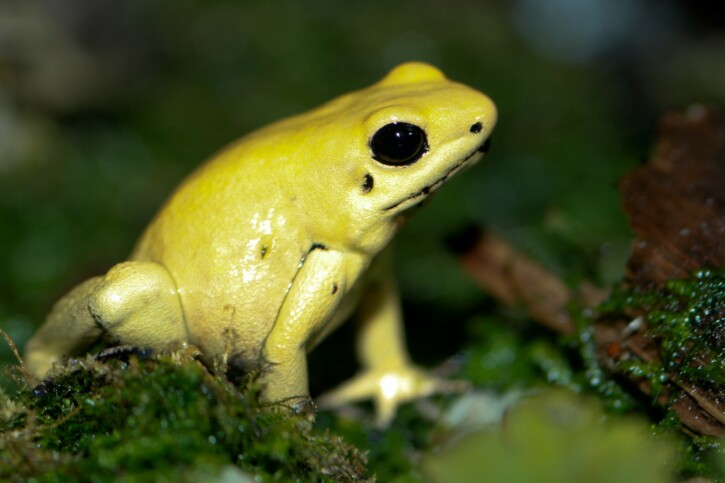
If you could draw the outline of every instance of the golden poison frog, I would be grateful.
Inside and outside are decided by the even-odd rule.
[[[355,378],[318,399],[322,406],[331,407],[366,398],[375,400],[379,425],[388,423],[401,403],[437,392],[451,390],[453,382],[434,378],[412,364],[405,348],[399,299],[385,249],[409,211],[429,197],[452,176],[477,162],[485,154],[497,114],[491,99],[476,90],[448,80],[439,70],[422,62],[399,65],[375,85],[342,96],[308,112],[271,124],[240,139],[199,167],[178,187],[144,232],[128,260],[75,287],[55,305],[45,323],[26,345],[25,367],[41,378],[65,355],[80,355],[102,336],[109,342],[158,350],[189,343],[199,349],[206,364],[262,365],[263,398],[273,402],[308,396],[307,353],[356,310],[360,320],[357,349],[363,369]]]

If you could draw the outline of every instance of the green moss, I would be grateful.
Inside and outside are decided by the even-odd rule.
[[[622,369],[645,378],[656,388],[669,378],[687,382],[691,384],[715,388],[725,385],[725,272],[702,270],[694,273],[690,279],[669,281],[662,289],[637,288],[633,290],[616,292],[601,308],[603,313],[646,314],[650,334],[656,337],[660,345],[661,364],[630,363]]]
[[[363,422],[354,421],[349,418],[328,413],[321,413],[318,418],[317,425],[328,428],[356,446],[365,449],[369,462],[369,470],[379,482],[414,482],[421,481],[421,476],[416,466],[416,462],[421,454],[432,446],[431,436],[434,426],[433,422],[422,416],[416,405],[405,405],[400,408],[390,427],[383,429],[372,427],[372,417],[365,418]]]
[[[601,315],[644,317],[648,325],[648,334],[656,339],[659,345],[659,361],[644,361],[636,359],[618,361],[618,369],[636,379],[646,380],[652,389],[653,398],[662,394],[666,383],[671,380],[721,393],[725,384],[725,271],[703,270],[693,273],[689,279],[668,281],[662,289],[638,287],[633,290],[618,289],[600,308]],[[725,471],[718,464],[725,456],[725,448],[720,440],[704,436],[693,436],[681,439],[682,466],[680,470],[683,477],[702,476],[716,479],[725,478]],[[671,390],[670,400],[664,404],[665,415],[658,424],[659,432],[682,435],[682,423],[670,406],[679,393]]]
[[[573,370],[557,339],[544,332],[537,332],[527,325],[518,327],[505,317],[479,316],[472,319],[468,329],[469,334],[466,357],[462,365],[459,377],[492,390],[503,391],[524,387],[540,386],[548,384],[557,384],[569,387],[576,386]]]
[[[601,366],[595,345],[592,311],[572,308],[570,312],[577,328],[577,335],[571,339],[571,344],[576,347],[583,366],[581,374],[582,386],[594,391],[600,396],[605,407],[610,411],[617,414],[630,412],[641,408],[639,402]]]
[[[122,477],[126,481],[195,481],[201,474],[214,475],[233,465],[266,481],[285,481],[295,477],[299,481],[326,481],[363,478],[365,458],[359,451],[336,436],[314,433],[308,420],[279,405],[259,405],[254,387],[240,392],[226,380],[212,375],[198,362],[184,355],[180,364],[167,357],[140,360],[132,357],[128,362],[112,361],[107,365],[86,361],[33,389],[26,388],[14,397],[3,396],[4,411],[0,423],[0,479],[14,481],[115,481]]]
[[[725,462],[725,448],[721,441],[712,437],[691,435],[689,438],[679,437],[678,453],[680,457],[680,474],[683,479],[697,477],[707,478],[713,481],[725,481],[725,466],[719,462]],[[658,433],[669,435],[682,435],[682,424],[674,411],[669,410],[656,428]]]
[[[645,379],[651,387],[654,396],[660,394],[666,382],[673,378],[690,384],[712,388],[722,387],[725,382],[725,273],[716,271],[705,270],[694,273],[690,279],[669,281],[662,289],[639,287],[633,290],[617,289],[597,310],[599,317],[646,317],[649,334],[657,339],[660,345],[660,361],[643,361],[639,359],[624,359],[618,362],[618,370],[637,379]],[[602,396],[608,409],[617,412],[626,412],[635,409],[646,409],[616,380],[601,366],[594,339],[593,312],[572,307],[570,311],[577,327],[577,338],[575,342],[584,365],[586,384]]]

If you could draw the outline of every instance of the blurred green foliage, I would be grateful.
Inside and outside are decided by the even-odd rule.
[[[656,440],[642,421],[614,419],[609,420],[594,402],[578,400],[570,394],[554,392],[525,401],[512,409],[500,431],[481,431],[468,435],[439,452],[426,456],[422,463],[424,473],[433,481],[462,483],[484,481],[531,482],[535,481],[568,482],[583,481],[601,483],[629,482],[660,483],[674,480],[672,471],[675,461],[673,449],[666,440]]]

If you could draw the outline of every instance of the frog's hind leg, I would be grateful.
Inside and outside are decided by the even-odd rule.
[[[25,347],[24,362],[27,369],[36,376],[41,377],[45,375],[55,362],[59,361],[63,355],[74,355],[91,345],[102,334],[102,329],[95,322],[88,309],[87,298],[102,283],[103,277],[94,277],[77,286],[57,302],[41,328],[28,342]]]
[[[187,342],[187,333],[183,313],[175,284],[167,270],[161,265],[150,262],[132,261],[116,265],[104,276],[92,278],[74,288],[57,303],[49,315],[45,323],[26,345],[24,358],[27,369],[36,376],[43,377],[63,355],[79,355],[103,335],[116,342],[159,350],[175,343]]]

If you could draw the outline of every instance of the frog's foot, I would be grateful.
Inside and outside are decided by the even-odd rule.
[[[398,405],[417,399],[426,397],[436,393],[452,393],[465,391],[470,385],[464,381],[454,381],[437,378],[429,375],[420,369],[412,366],[404,366],[395,368],[367,370],[335,389],[319,397],[317,401],[319,408],[324,409],[337,407],[350,403],[366,399],[372,398],[376,408],[376,426],[381,427],[388,426],[395,415]]]

